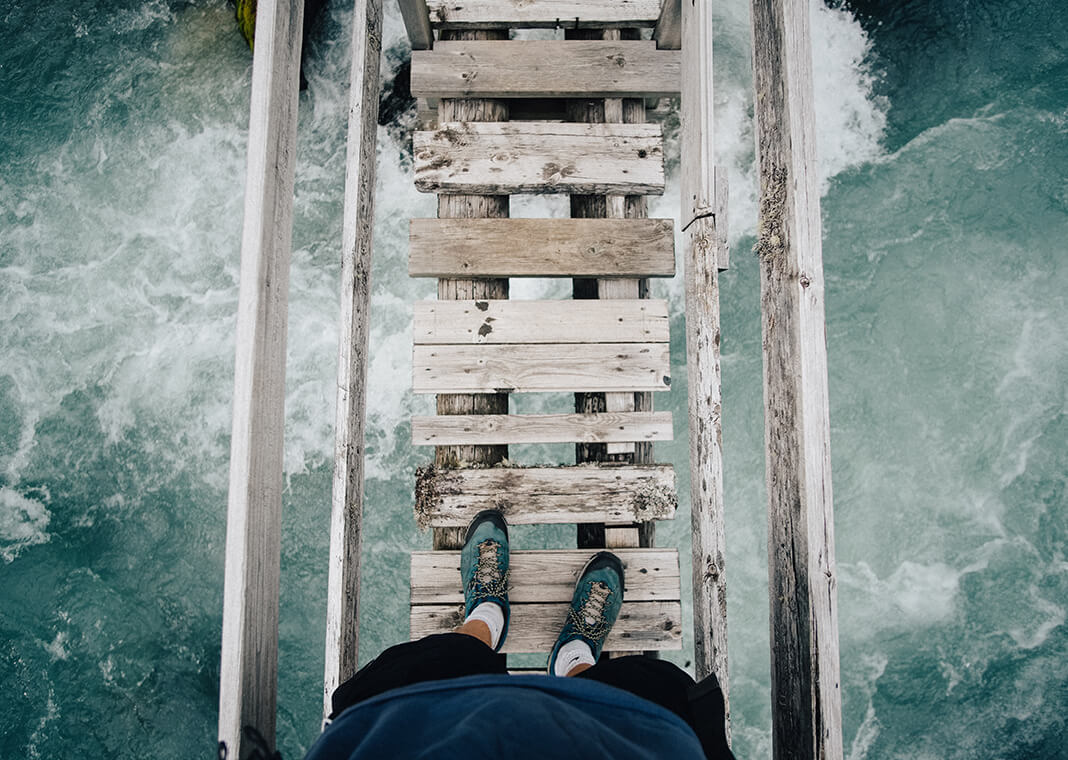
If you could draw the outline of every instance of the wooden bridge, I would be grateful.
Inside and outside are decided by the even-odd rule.
[[[675,472],[654,459],[654,442],[672,437],[672,415],[654,410],[654,396],[672,385],[668,303],[650,296],[650,278],[684,276],[686,291],[695,672],[698,678],[714,672],[728,692],[720,406],[718,275],[726,266],[726,172],[712,166],[712,10],[707,0],[450,0],[399,0],[412,47],[412,87],[424,126],[414,136],[414,184],[439,199],[437,219],[411,219],[409,275],[437,278],[438,300],[413,303],[413,391],[436,396],[436,415],[412,418],[412,442],[434,452],[416,476],[414,520],[433,531],[433,549],[411,556],[411,637],[452,630],[463,618],[459,557],[464,527],[481,508],[501,508],[511,524],[575,524],[575,542],[552,550],[513,551],[511,576],[512,626],[504,652],[549,652],[578,574],[593,549],[612,548],[627,567],[626,601],[605,651],[650,653],[681,648],[684,635],[678,553],[655,545],[655,523],[676,513]],[[777,757],[841,758],[841,743],[818,195],[815,188],[806,3],[801,0],[752,0],[763,199],[760,242],[767,408],[774,734]],[[257,23],[239,320],[220,699],[220,740],[232,757],[245,757],[240,726],[252,725],[274,743],[285,328],[301,3],[261,1]],[[324,699],[357,668],[363,440],[381,19],[380,0],[356,0],[344,236],[336,465],[331,530]],[[646,197],[665,192],[663,133],[649,115],[663,98],[681,97],[681,227],[686,271],[675,273],[675,222],[648,218]],[[571,219],[509,219],[509,197],[524,192],[568,195]],[[574,296],[566,300],[509,301],[509,280],[518,277],[566,278]],[[576,461],[551,466],[509,458],[509,444],[574,443]],[[564,407],[537,414],[509,414],[512,394],[569,393]],[[510,39],[512,29],[556,28],[555,39]]]

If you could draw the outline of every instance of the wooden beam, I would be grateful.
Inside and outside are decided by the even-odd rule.
[[[681,617],[681,604],[677,602],[631,602],[625,600],[616,623],[606,639],[605,651],[633,652],[682,649]],[[516,604],[511,607],[509,634],[501,651],[505,653],[530,652],[550,652],[567,615],[568,603],[549,604]],[[411,636],[413,640],[430,635],[449,632],[463,622],[463,604],[455,605],[418,605],[411,608]]]
[[[450,346],[415,346],[413,353],[413,392],[418,393],[471,393],[609,391],[666,391],[670,389],[670,366],[669,343],[605,343],[601,344],[529,344]]]
[[[505,415],[419,416],[412,417],[412,437],[414,445],[457,445],[531,443],[554,443],[671,440],[673,436],[671,412],[628,412],[623,413],[577,414]]]
[[[804,0],[751,0],[756,98],[755,109],[761,189],[757,250],[760,262],[763,327],[767,489],[769,501],[769,560],[772,655],[772,720],[774,757],[804,760],[837,760],[843,756],[834,540],[820,208],[812,87],[812,52],[809,34],[809,3]]]
[[[609,302],[587,301],[419,301],[414,304],[413,334],[415,344],[603,343],[622,342],[667,342],[669,338],[667,301],[634,299]]]
[[[717,214],[713,153],[714,143],[713,105],[712,8],[709,2],[682,3],[683,58],[685,63],[683,82],[680,211],[685,229],[687,366],[689,414],[689,439],[695,662],[695,676],[700,679],[714,672],[723,690],[729,736],[729,693],[722,454],[719,288],[718,275],[720,252],[725,250],[725,237],[717,234],[719,225],[726,222],[725,214]]]
[[[592,277],[624,277],[675,276],[673,219],[637,219],[619,220],[597,219],[411,219],[409,272],[412,276],[467,277],[533,277],[556,276]]]
[[[659,49],[666,50],[678,50],[682,45],[682,0],[662,0],[660,12],[652,35]],[[707,0],[690,0],[691,6],[704,5]]]
[[[426,0],[398,0],[398,4],[411,46],[413,51],[431,49],[434,45],[434,38],[430,23],[430,18]],[[380,39],[375,43],[380,47],[381,43]]]
[[[416,188],[423,192],[497,194],[532,193],[589,193],[662,194],[664,187],[663,149],[660,125],[651,124],[585,124],[534,122],[483,123],[442,121],[436,131],[414,132],[414,169]]]
[[[514,40],[510,41],[441,42],[431,51],[412,53],[411,90],[414,97],[499,97],[516,98],[673,97],[679,95],[681,55],[676,51],[660,51],[652,41],[621,41]]]
[[[578,577],[592,554],[587,550],[565,550],[511,551],[509,568],[509,600],[511,604],[570,602]],[[628,548],[615,551],[623,564],[626,580],[625,598],[630,602],[651,601],[677,601],[680,597],[680,577],[678,555],[676,549],[636,549]],[[411,552],[411,604],[458,604],[464,601],[460,571],[460,552]]]
[[[671,519],[676,507],[674,470],[668,465],[644,465],[640,466],[580,466],[551,468],[537,467],[527,468],[505,467],[449,469],[421,468],[417,473],[415,512],[419,523],[425,526],[466,526],[480,510],[499,508],[511,524],[599,522],[619,523]]]
[[[508,0],[430,0],[429,4],[431,25],[441,29],[489,28],[581,28],[652,27],[659,13],[659,0],[585,0],[578,6],[571,0],[530,0],[523,2]]]
[[[509,216],[510,200],[507,195],[471,195],[456,194],[438,196],[438,216],[442,218],[500,218]],[[446,99],[440,100],[439,115],[442,122],[500,122],[509,119],[509,107],[506,101],[487,99]],[[461,274],[454,279],[447,275],[438,281],[438,300],[495,299],[508,299],[510,282],[506,278],[473,279]],[[439,415],[504,414],[508,413],[508,395],[503,393],[485,394],[441,394],[437,396],[436,410]],[[474,464],[495,464],[507,458],[508,448],[502,445],[438,446],[435,450],[435,463],[439,466],[455,466],[459,461]],[[442,30],[442,40],[506,40],[510,35],[508,29],[484,30]],[[458,549],[463,546],[465,526],[438,527],[433,530],[433,548],[438,549]]]
[[[331,698],[334,690],[358,670],[360,563],[364,476],[364,441],[374,205],[382,11],[381,0],[354,0],[350,78],[346,181],[342,243],[341,305],[338,363],[334,469],[328,585],[324,682],[324,716],[332,712]]]
[[[252,749],[241,741],[242,727],[251,725],[274,748],[276,713],[281,510],[287,317],[296,134],[303,3],[265,0],[259,6],[255,36],[239,296],[236,333],[236,354],[227,523],[218,736],[231,758],[246,758]]]

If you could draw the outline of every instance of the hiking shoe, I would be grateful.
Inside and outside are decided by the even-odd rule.
[[[599,658],[605,641],[618,616],[623,599],[624,570],[621,561],[612,553],[602,550],[588,562],[578,580],[564,626],[555,643],[549,659],[548,672],[553,673],[558,652],[563,645],[576,639],[581,640],[589,646],[595,659]]]
[[[500,606],[504,614],[504,626],[494,651],[499,651],[507,635],[510,609],[507,592],[509,557],[509,546],[507,528],[502,512],[496,510],[486,510],[477,514],[468,528],[461,554],[461,578],[463,583],[465,602],[465,619],[481,602],[493,602]]]

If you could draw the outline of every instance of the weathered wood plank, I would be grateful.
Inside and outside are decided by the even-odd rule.
[[[606,343],[602,344],[527,344],[448,346],[415,346],[413,352],[413,390],[417,393],[564,392],[583,391],[665,391],[670,389],[670,366],[669,345],[665,343]]]
[[[227,520],[219,704],[218,738],[232,758],[244,758],[252,749],[242,742],[242,727],[251,726],[261,734],[270,749],[275,745],[284,409],[288,295],[303,3],[263,0],[257,15],[251,94],[245,200],[236,337],[236,352]]]
[[[681,650],[681,606],[679,602],[636,602],[624,601],[618,619],[606,641],[605,650],[633,652],[655,650]],[[566,618],[568,603],[549,604],[514,604],[511,609],[509,634],[501,651],[505,653],[550,651]],[[410,629],[413,640],[429,635],[451,631],[463,621],[463,604],[455,605],[418,605],[411,608]]]
[[[341,305],[337,389],[335,450],[328,585],[324,682],[324,716],[332,712],[331,697],[337,686],[356,672],[358,661],[358,632],[364,465],[364,424],[365,420],[373,227],[382,13],[381,0],[355,0],[353,21],[348,146],[342,245]]]
[[[496,218],[509,216],[510,201],[508,195],[447,195],[438,197],[438,216],[444,218]],[[438,281],[438,299],[443,300],[472,299],[507,299],[509,292],[509,280],[503,278],[471,279],[461,274],[455,279],[448,276]],[[507,101],[488,99],[456,99],[446,98],[441,100],[439,109],[441,121],[506,121],[509,117],[509,107]],[[508,412],[508,394],[494,393],[490,394],[440,394],[435,401],[438,415],[473,414],[502,414]],[[435,463],[440,466],[453,466],[458,462],[477,464],[494,464],[507,457],[507,446],[466,445],[462,446],[438,446],[435,450]],[[441,30],[440,35],[443,40],[506,40],[510,36],[507,29],[483,30]],[[459,549],[463,543],[465,526],[434,528],[432,546],[436,549]]]
[[[773,757],[802,760],[839,760],[843,755],[829,421],[820,208],[812,87],[812,53],[809,32],[809,4],[803,0],[751,0],[756,98],[755,105],[761,185],[760,218],[757,248],[760,263],[763,338],[770,600]]]
[[[681,0],[662,0],[660,12],[652,35],[659,48],[665,50],[678,50],[682,45],[682,25],[683,21]],[[700,3],[694,2],[690,5],[707,5],[707,3]]]
[[[414,135],[415,185],[421,192],[499,194],[530,193],[591,193],[662,194],[664,189],[663,147],[660,126],[655,124],[583,124],[540,122],[468,123],[442,121],[437,131],[417,131]]]
[[[409,272],[412,276],[465,277],[530,277],[553,276],[584,277],[628,277],[675,276],[673,219],[466,219],[462,220],[411,219]]]
[[[414,304],[413,334],[415,344],[464,344],[665,342],[669,341],[667,302],[662,300],[634,300],[608,302],[588,301],[419,301]]]
[[[565,550],[511,551],[510,556],[509,583],[509,600],[511,604],[570,602],[578,577],[592,554],[587,550]],[[680,576],[677,550],[672,549],[619,549],[615,553],[623,563],[625,575],[625,598],[629,601],[675,601],[680,599]],[[463,585],[460,578],[460,551],[448,552],[411,552],[411,604],[455,604],[463,602]]]
[[[398,4],[411,46],[413,51],[426,50],[431,49],[434,44],[434,37],[430,22],[430,17],[426,0],[398,0]],[[381,44],[380,39],[376,43],[380,48]]]
[[[718,273],[719,251],[725,249],[726,237],[717,235],[717,227],[727,222],[718,205],[713,165],[714,127],[713,118],[712,9],[708,3],[682,3],[683,58],[685,62],[683,84],[680,201],[686,253],[685,280],[688,395],[690,425],[689,439],[695,662],[695,677],[702,678],[714,672],[724,694],[729,737],[729,676],[728,669],[724,510],[723,506],[719,291]]]
[[[514,40],[510,41],[440,42],[432,50],[412,54],[411,90],[414,97],[599,98],[648,98],[673,97],[679,94],[681,57],[678,51],[658,50],[652,41],[623,41]]]
[[[511,524],[598,522],[620,523],[672,519],[676,506],[674,469],[669,465],[643,465],[639,466],[582,466],[551,468],[522,468],[504,467],[448,469],[427,467],[417,471],[415,511],[419,524],[434,526],[465,526],[482,509],[500,509]]]
[[[649,27],[654,25],[658,16],[660,3],[656,0],[585,0],[577,5],[571,0],[429,0],[430,23],[436,28],[448,29],[481,28],[574,28]]]
[[[671,440],[673,436],[671,412],[630,412],[625,413],[513,415],[413,416],[412,421],[412,439],[414,445],[474,445],[536,443],[552,443]]]

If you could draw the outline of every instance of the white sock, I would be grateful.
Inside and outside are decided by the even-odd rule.
[[[580,664],[594,665],[596,661],[590,648],[585,642],[575,639],[564,644],[558,652],[554,667],[554,675],[564,677],[576,666]]]
[[[505,621],[503,609],[498,604],[491,602],[482,602],[476,606],[463,622],[478,620],[486,624],[490,631],[491,647],[496,648],[503,630]]]

